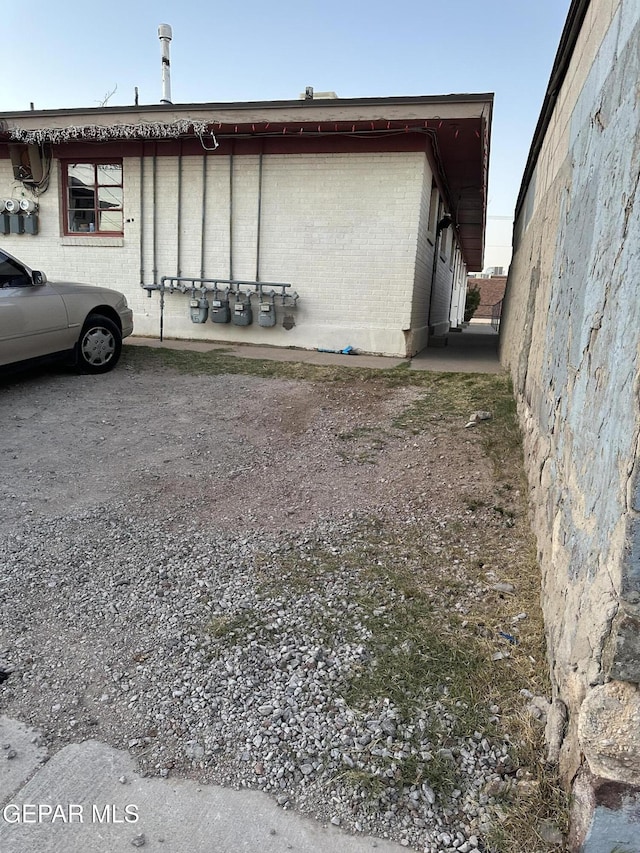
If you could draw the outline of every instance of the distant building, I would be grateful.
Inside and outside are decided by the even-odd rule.
[[[481,296],[480,303],[474,314],[471,322],[478,321],[486,323],[494,321],[499,314],[507,282],[507,276],[500,274],[486,276],[483,272],[481,276],[469,276],[467,284],[468,290],[479,289]]]

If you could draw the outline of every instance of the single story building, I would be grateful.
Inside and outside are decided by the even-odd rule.
[[[0,246],[51,278],[84,281],[123,290],[133,310],[136,334],[171,337],[313,348],[344,349],[398,356],[412,355],[462,321],[468,271],[482,270],[493,95],[487,94],[351,99],[316,97],[307,89],[307,97],[292,101],[108,107],[0,113],[0,200],[5,200],[0,221]]]

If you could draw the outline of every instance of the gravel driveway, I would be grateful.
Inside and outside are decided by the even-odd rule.
[[[461,730],[445,675],[403,705],[402,685],[355,696],[353,687],[375,670],[381,654],[376,631],[389,631],[408,598],[390,579],[398,569],[417,579],[435,609],[465,616],[471,599],[489,595],[507,566],[496,557],[479,579],[466,570],[487,560],[487,536],[505,552],[519,548],[503,512],[494,513],[496,482],[481,449],[480,428],[464,430],[464,420],[434,413],[427,427],[412,429],[397,421],[425,392],[372,380],[325,382],[237,375],[188,375],[150,367],[141,354],[126,357],[115,372],[98,378],[57,372],[30,375],[0,384],[0,668],[11,673],[0,687],[0,710],[41,729],[51,749],[92,737],[131,751],[145,772],[264,789],[286,808],[295,808],[355,832],[370,832],[431,853],[479,848],[495,816],[495,794],[514,771],[508,734],[499,728],[500,709],[487,698],[480,716],[493,730]],[[384,651],[399,655],[412,642],[399,635]]]

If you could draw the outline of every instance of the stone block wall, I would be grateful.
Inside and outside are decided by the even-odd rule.
[[[636,0],[591,0],[516,220],[514,253],[506,293],[501,336],[501,358],[513,377],[524,435],[534,523],[543,575],[543,601],[555,698],[569,710],[560,757],[561,771],[569,784],[579,772],[632,786],[640,786],[640,463],[640,300],[637,293],[640,270],[640,50],[640,7]]]

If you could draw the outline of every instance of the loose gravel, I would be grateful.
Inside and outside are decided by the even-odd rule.
[[[257,788],[271,793],[278,803],[355,832],[371,833],[429,853],[482,850],[496,800],[513,774],[509,737],[499,732],[500,707],[482,709],[494,729],[462,732],[445,683],[404,705],[382,692],[364,702],[350,701],[354,683],[376,664],[376,625],[391,623],[404,595],[390,586],[384,547],[371,559],[372,530],[397,542],[419,530],[443,564],[409,569],[429,575],[464,580],[465,565],[477,559],[487,529],[508,548],[511,533],[503,518],[480,507],[492,504],[495,486],[476,431],[439,415],[426,430],[399,429],[395,420],[420,394],[418,389],[389,388],[375,382],[319,383],[238,376],[189,376],[136,368],[125,359],[116,372],[99,378],[54,373],[23,377],[0,386],[0,453],[4,474],[0,490],[0,671],[10,674],[0,686],[2,712],[41,729],[51,749],[93,737],[133,753],[143,773]],[[498,577],[488,572],[487,581],[459,589],[446,605],[464,616],[470,596],[487,596]],[[456,559],[449,557],[452,528],[460,540]],[[478,498],[478,508],[469,509],[468,493]]]

